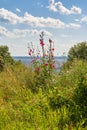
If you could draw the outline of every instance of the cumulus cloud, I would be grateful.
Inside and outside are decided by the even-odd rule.
[[[24,20],[22,18],[18,16],[14,13],[3,8],[1,8],[0,11],[0,21],[6,22],[7,23],[14,24],[22,22]]]
[[[55,19],[50,17],[45,18],[43,17],[36,17],[32,15],[27,12],[24,14],[25,15],[21,17],[12,12],[7,10],[3,8],[1,9],[0,10],[0,21],[4,22],[5,23],[14,24],[21,23],[28,24],[28,25],[33,27],[48,28],[64,28],[69,27],[76,28],[74,27],[78,28],[81,26],[79,25],[74,23],[72,24],[69,23],[67,24],[63,22],[59,19]],[[50,1],[55,2],[53,0]],[[67,14],[67,11],[66,12]]]
[[[81,20],[81,22],[87,22],[87,16],[84,16]]]
[[[56,28],[61,28],[65,25],[64,24],[61,20],[48,17],[49,18],[40,17],[36,17],[26,12],[23,17],[20,17],[14,13],[3,8],[1,8],[0,11],[0,21],[11,24],[24,23],[26,23],[32,26],[39,27],[44,27],[53,28],[58,27]]]
[[[1,26],[0,27],[0,36],[11,37],[15,36],[14,35],[12,32],[8,31],[5,27]]]
[[[49,6],[46,8],[50,8],[48,9],[54,12],[60,12],[58,13],[66,15],[75,14],[81,14],[82,11],[81,8],[74,6],[71,7],[71,9],[67,9],[62,3],[63,2],[58,1],[60,2],[55,2],[55,0],[49,0]]]
[[[80,24],[70,23],[65,26],[68,28],[72,28],[77,29],[81,27],[81,25]]]
[[[31,29],[32,30],[25,29],[21,30],[23,29],[14,29],[13,32],[15,35],[15,36],[20,37],[26,37],[24,36],[29,35],[33,36],[41,34],[41,32],[45,32],[43,33],[47,36],[50,36],[51,38],[52,34],[51,33],[45,30],[41,30]]]
[[[27,35],[32,35],[32,36],[38,33],[38,31],[37,30],[33,30],[23,29],[14,29],[13,32],[17,37],[25,37]]]
[[[51,37],[52,35],[53,34],[48,31],[44,30],[40,30],[39,34],[41,34],[41,32],[45,32],[44,33],[47,37]]]
[[[39,17],[35,17],[30,14],[26,12],[24,16],[24,22],[29,24],[33,26],[40,27],[41,27],[56,28],[54,27],[59,28],[60,28],[64,27],[65,23],[64,25],[64,21],[63,23],[61,20],[48,17],[49,18]]]
[[[67,24],[58,19],[56,19],[49,17],[46,18],[42,17],[35,17],[32,15],[26,12],[24,16],[24,23],[26,23],[32,26],[40,27],[45,28],[43,27],[52,28],[68,28],[66,27],[71,28],[79,28],[82,26],[79,24],[73,23],[69,23]],[[50,0],[52,1],[54,0]]]
[[[34,36],[38,35],[39,37],[39,33],[40,35],[42,31],[43,31],[46,36],[51,37],[52,35],[49,31],[45,30],[44,30],[30,29],[32,30],[28,29],[14,29],[11,31],[10,31],[4,27],[2,26],[0,26],[0,34],[1,38],[2,36],[10,38],[18,38],[25,37],[29,35],[30,36]]]
[[[82,11],[81,8],[74,6],[73,6],[70,11],[72,15],[73,14],[81,14]]]

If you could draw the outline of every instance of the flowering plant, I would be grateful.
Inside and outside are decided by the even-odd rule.
[[[49,41],[49,45],[48,43],[47,48],[45,43],[44,40],[44,33],[43,31],[40,35],[40,44],[42,52],[41,50],[41,53],[39,49],[35,50],[32,43],[31,44],[31,48],[29,45],[29,49],[28,53],[29,55],[32,59],[32,61],[31,61],[34,67],[34,70],[36,75],[39,79],[40,83],[42,79],[42,82],[44,82],[46,81],[44,80],[52,77],[53,70],[55,69],[55,65],[54,52],[54,43],[50,38]]]

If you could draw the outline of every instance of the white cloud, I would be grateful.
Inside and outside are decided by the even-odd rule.
[[[46,7],[55,12],[57,12],[57,8],[55,6],[55,1],[53,0],[49,0],[49,5],[50,6]]]
[[[61,20],[48,17],[49,18],[39,17],[35,17],[30,14],[26,12],[24,16],[24,23],[27,23],[33,26],[39,27],[43,27],[54,28],[63,28],[65,25]]]
[[[20,13],[22,11],[20,9],[16,8],[16,11]]]
[[[3,8],[1,8],[0,11],[0,21],[11,24],[23,23],[27,24],[26,23],[32,26],[41,27],[56,28],[54,27],[58,28],[62,28],[64,25],[64,24],[61,20],[48,17],[49,18],[40,17],[36,17],[26,12],[24,15],[24,17],[20,17],[14,13]]]
[[[10,31],[4,27],[2,26],[0,26],[0,34],[1,38],[2,36],[10,38],[20,38],[25,37],[29,35],[30,36],[37,36],[38,34],[38,37],[41,33],[43,31],[46,36],[50,37],[53,35],[51,33],[46,30],[42,30],[30,29],[32,30],[26,29],[14,29],[11,31]]]
[[[24,30],[20,29],[14,29],[13,32],[15,35],[15,36],[20,37],[25,37],[27,35],[35,36],[38,35],[39,37],[39,34],[43,31],[45,35],[51,37],[53,35],[51,33],[45,30],[41,30],[31,29],[33,30],[23,29]]]
[[[24,30],[20,29],[14,29],[13,32],[15,35],[15,36],[20,37],[25,37],[27,35],[31,35],[32,36],[38,33],[38,31],[37,30],[33,30],[23,29]]]
[[[87,22],[87,16],[84,16],[81,20],[81,22]]]
[[[49,17],[46,18],[42,17],[36,17],[32,15],[27,12],[23,15],[25,16],[20,17],[14,13],[3,8],[1,9],[0,10],[0,21],[4,22],[5,23],[13,24],[22,23],[28,24],[29,26],[46,28],[68,28],[66,27],[70,28],[68,27],[72,28],[70,27],[75,28],[75,27],[78,28],[81,26],[79,24],[71,23],[65,24],[67,23],[62,22],[60,19],[56,19]]]
[[[60,14],[65,14],[69,15],[70,14],[70,10],[69,10],[65,7],[63,6],[61,2],[57,2],[56,4],[55,2],[55,8],[58,10],[56,11],[62,13]]]
[[[72,28],[77,29],[81,27],[81,25],[80,24],[70,23],[69,24],[65,26],[68,28]]]
[[[58,1],[60,2],[55,2],[55,0],[49,0],[49,6],[46,8],[50,8],[48,9],[54,12],[60,12],[58,13],[67,15],[74,14],[81,14],[82,11],[81,8],[74,6],[73,5],[71,9],[67,9],[62,3],[63,2]]]
[[[45,32],[44,33],[47,37],[51,37],[52,35],[53,34],[48,31],[44,30],[40,30],[39,34],[41,34],[41,32]]]
[[[73,14],[81,14],[82,11],[81,8],[74,6],[73,6],[70,11],[72,15]]]
[[[14,24],[22,22],[22,18],[18,16],[12,12],[7,10],[3,8],[1,8],[0,11],[0,21],[6,22],[7,23]]]
[[[0,36],[10,37],[10,38],[14,36],[14,34],[6,29],[5,27],[1,26],[0,27]]]

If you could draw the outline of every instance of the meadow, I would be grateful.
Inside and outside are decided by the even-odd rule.
[[[3,130],[86,130],[87,128],[85,122],[86,124],[87,116],[87,106],[85,106],[87,99],[87,94],[86,96],[87,90],[87,63],[83,63],[82,61],[77,62],[76,60],[72,65],[69,70],[64,70],[60,72],[62,73],[57,73],[53,75],[53,81],[46,81],[45,87],[44,91],[43,89],[44,85],[40,86],[41,87],[35,85],[39,83],[35,83],[34,73],[31,68],[27,68],[20,63],[16,63],[16,65],[12,69],[8,67],[3,70],[0,74],[0,129]],[[39,88],[37,92],[37,87],[39,87]],[[81,86],[83,88],[80,90]]]
[[[56,72],[54,66],[50,66],[54,68],[50,69],[49,63],[44,66],[41,63],[42,71],[39,69],[33,69],[32,66],[27,67],[23,65],[20,61],[15,61],[14,62],[8,52],[8,58],[3,59],[5,58],[0,57],[0,129],[3,130],[87,130],[87,60],[77,59],[76,58],[72,61],[68,61],[63,65],[61,70],[60,72]],[[34,66],[38,65],[36,61],[35,60]],[[52,62],[53,64],[53,60],[52,58]],[[48,67],[48,69],[45,68]],[[43,59],[42,60],[44,63]],[[40,73],[38,72],[41,71]]]

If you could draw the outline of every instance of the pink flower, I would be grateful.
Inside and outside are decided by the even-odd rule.
[[[40,43],[42,47],[43,46],[45,45],[42,39],[40,39]]]
[[[30,52],[32,52],[32,49],[30,49]]]
[[[33,52],[33,51],[34,50],[30,49],[28,54],[31,56]]]
[[[53,64],[51,65],[52,69],[55,69],[55,65]]]
[[[42,68],[38,67],[35,69],[37,73],[39,73],[41,69]]]
[[[52,52],[53,51],[56,49],[52,48]]]
[[[48,63],[46,63],[45,66],[48,66]]]
[[[31,56],[31,52],[27,53]]]

